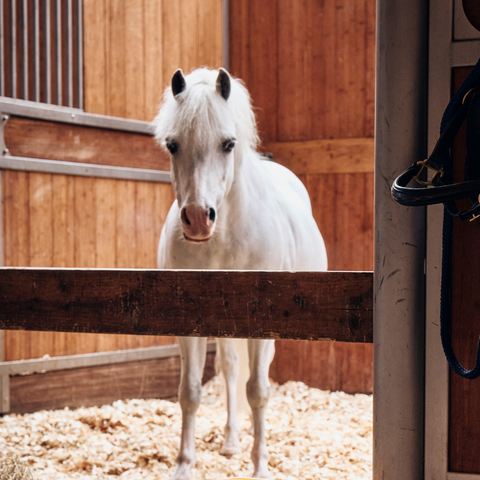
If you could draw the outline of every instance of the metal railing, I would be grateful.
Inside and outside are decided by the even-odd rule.
[[[83,35],[82,0],[0,0],[0,96],[83,109]]]

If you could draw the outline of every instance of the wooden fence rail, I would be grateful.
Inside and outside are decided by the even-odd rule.
[[[152,270],[0,268],[0,329],[127,334],[318,340],[371,343],[373,339],[373,274],[369,272],[320,272]]]

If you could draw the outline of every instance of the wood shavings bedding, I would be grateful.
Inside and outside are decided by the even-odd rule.
[[[180,439],[181,417],[179,404],[163,400],[127,400],[99,407],[45,411],[22,415],[6,415],[0,420],[0,480],[5,480],[1,474],[3,465],[21,464],[28,466],[23,476],[11,477],[16,480],[27,479],[29,469],[34,480],[107,479],[151,480],[168,479],[174,467]],[[271,384],[271,394],[267,416],[267,443],[270,454],[270,471],[274,480],[371,479],[372,451],[372,395],[350,395],[340,392],[328,392],[310,388],[299,382],[289,382],[284,385]],[[216,377],[205,385],[202,402],[197,415],[196,433],[197,463],[193,473],[195,480],[215,480],[236,476],[252,476],[250,454],[253,438],[249,433],[250,423],[247,416],[241,417],[242,432],[240,438],[243,450],[241,454],[228,458],[218,454],[223,441],[223,429],[226,419],[222,393],[223,383]]]

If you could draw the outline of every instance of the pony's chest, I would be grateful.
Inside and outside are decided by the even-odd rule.
[[[258,241],[254,243],[239,239],[233,239],[228,242],[221,242],[214,238],[208,244],[202,245],[184,245],[179,248],[174,248],[170,260],[171,264],[169,268],[188,269],[214,269],[247,270],[279,269],[283,268],[280,252],[267,242]]]

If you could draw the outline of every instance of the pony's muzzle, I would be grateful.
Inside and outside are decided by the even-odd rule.
[[[197,205],[187,205],[181,209],[181,220],[185,239],[190,242],[195,243],[202,243],[208,241],[211,237],[215,228],[216,212],[214,208],[208,207],[204,207]]]

